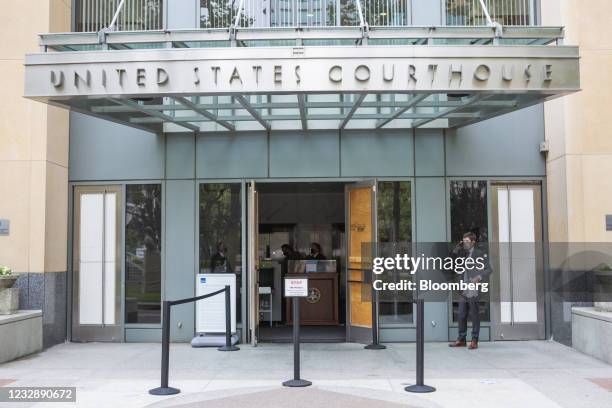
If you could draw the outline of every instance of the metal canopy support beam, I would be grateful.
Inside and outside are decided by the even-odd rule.
[[[356,5],[360,22],[360,28],[362,37],[361,39],[361,43],[365,45],[369,36],[369,26],[367,22],[364,17],[362,6],[360,0],[355,0]]]
[[[194,103],[190,100],[184,97],[174,97],[175,100],[182,105],[203,116],[210,120],[215,122],[227,129],[231,131],[235,131],[235,126],[228,122],[224,120],[220,120],[217,115],[200,108],[197,104]]]
[[[103,28],[97,32],[97,40],[98,44],[106,44],[106,38],[108,33],[114,31],[115,29],[116,22],[123,7],[125,0],[121,0],[116,9],[114,14],[108,27]]]
[[[121,105],[128,106],[137,110],[147,115],[155,117],[164,120],[162,121],[173,123],[179,126],[186,128],[195,132],[199,132],[199,127],[189,123],[176,122],[174,118],[156,110],[151,110],[147,109],[140,104],[134,101],[127,99],[122,99],[108,98],[113,102]]]
[[[401,115],[408,110],[414,107],[420,102],[425,99],[430,95],[428,94],[420,94],[410,99],[406,105],[402,107],[397,109],[385,118],[380,120],[376,124],[376,129],[380,128]]]
[[[467,100],[464,104],[449,109],[443,110],[434,116],[430,118],[417,121],[412,124],[412,128],[417,128],[438,119],[443,117],[474,104],[486,97],[490,97],[492,95],[486,95],[481,93],[473,96]]]
[[[415,41],[415,45],[424,45],[429,38],[440,39],[494,39],[496,33],[488,26],[477,26],[453,27],[437,26],[434,31],[428,27],[404,26],[400,27],[370,27],[368,33],[369,39],[409,39]],[[299,31],[294,28],[280,27],[275,27],[263,29],[259,27],[240,27],[237,34],[242,41],[257,40],[296,40],[297,38],[315,40],[358,40],[362,37],[360,27],[354,26],[328,27],[300,27]],[[110,44],[133,43],[145,43],[149,44],[170,42],[175,43],[183,42],[187,46],[197,48],[200,41],[215,41],[226,42],[228,38],[228,29],[180,30],[124,32],[120,31],[110,31],[106,33],[106,41]],[[563,27],[522,26],[505,26],[503,30],[503,37],[507,39],[522,39],[541,40],[541,45],[559,43],[564,37]],[[56,50],[60,46],[85,45],[99,45],[98,33],[70,32],[72,33],[52,33],[39,35],[39,45],[50,50]]]
[[[493,24],[490,14],[486,5],[483,0],[480,0],[480,3],[484,13],[487,20],[488,25],[492,26]]]
[[[307,122],[307,113],[305,105],[305,95],[303,94],[297,94],[298,105],[300,114],[300,118],[302,127],[303,130],[307,130],[308,127]]]
[[[310,109],[333,108],[331,109],[352,108],[355,103],[350,101],[342,102],[311,102],[305,101],[305,108]],[[507,108],[515,108],[518,103],[514,100],[492,100],[488,101],[482,101],[474,106],[484,109]],[[282,102],[271,103],[263,102],[261,103],[252,103],[253,109],[299,109],[298,103],[290,103]],[[241,105],[237,103],[201,103],[196,105],[199,109],[208,110],[225,110],[242,109]],[[389,101],[379,101],[375,102],[362,102],[358,107],[367,108],[380,108],[385,107],[400,108],[405,106],[405,102]],[[136,110],[123,106],[92,106],[91,111],[95,113],[128,113]],[[419,103],[419,108],[431,107],[445,108],[463,105],[459,101],[423,101]],[[166,105],[152,104],[147,106],[148,109],[165,110],[175,110],[182,111],[191,109],[179,104],[175,105]]]
[[[255,109],[252,106],[246,99],[243,95],[238,95],[234,97],[250,115],[257,121],[267,130],[270,131],[271,127],[270,123],[263,119],[259,112]]]
[[[359,96],[352,106],[350,110],[345,117],[339,127],[339,129],[344,129],[345,127],[353,116],[367,95],[367,93],[364,93],[359,95]]]
[[[495,37],[501,37],[503,34],[503,28],[501,24],[496,21],[493,21],[491,17],[488,9],[484,1],[485,0],[479,0],[484,13],[487,20],[487,24],[495,29]]]
[[[263,116],[264,120],[269,121],[299,121],[299,115],[292,114],[286,115],[280,115],[269,115]],[[309,115],[309,120],[335,120],[339,121],[344,120],[345,115],[341,114],[333,114],[329,115],[321,114]],[[175,122],[186,123],[191,122],[195,123],[202,122],[211,122],[207,119],[199,115],[197,116],[185,116],[175,117]],[[432,118],[436,115],[432,113],[411,113],[402,115],[397,119],[408,119],[415,120]],[[458,119],[472,119],[480,117],[479,113],[473,112],[467,113],[450,113],[447,118]],[[131,123],[162,123],[164,120],[154,117],[136,117],[131,119]],[[234,122],[254,122],[252,115],[241,115],[239,116],[227,116],[222,119]],[[381,117],[376,114],[355,114],[353,117],[354,120],[375,120]]]
[[[238,28],[239,26],[240,28],[240,21],[243,10],[244,4],[244,0],[240,0],[236,14],[233,23],[230,25],[229,30],[229,37],[230,41],[232,44],[232,46],[236,46],[236,32]]]

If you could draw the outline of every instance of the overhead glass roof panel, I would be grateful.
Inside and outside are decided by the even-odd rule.
[[[359,129],[433,127],[444,128],[463,126],[580,90],[578,47],[553,45],[562,37],[562,29],[553,27],[505,27],[501,38],[489,27],[439,27],[434,30],[426,27],[372,27],[366,36],[358,27],[302,27],[298,30],[292,28],[238,29],[230,39],[225,30],[180,30],[172,31],[48,34],[40,37],[43,52],[26,56],[26,97],[154,132],[171,131],[191,132],[296,129]]]

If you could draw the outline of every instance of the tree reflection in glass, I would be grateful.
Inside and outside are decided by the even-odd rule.
[[[411,186],[410,181],[379,181],[377,192],[377,216],[379,251],[378,256],[391,257],[395,256],[394,243],[401,247],[412,241]],[[410,324],[413,319],[413,309],[412,300],[401,291],[383,291],[379,298],[379,311],[381,323]],[[412,277],[409,272],[395,270],[383,277],[383,280],[398,282],[404,279],[411,281]]]
[[[483,180],[455,180],[450,182],[450,207],[451,235],[452,245],[461,241],[465,232],[472,232],[476,234],[480,249],[486,250],[488,239],[488,215],[487,192],[487,182]],[[480,311],[481,317],[481,321],[490,321],[490,306],[489,299],[490,293],[485,293],[480,295],[481,303]],[[452,317],[454,322],[457,322],[459,292],[453,292],[453,302]],[[459,282],[459,275],[453,274],[454,281]]]
[[[126,207],[125,252],[126,263],[125,272],[125,323],[160,323],[161,277],[161,184],[128,184],[126,188]]]
[[[236,273],[236,298],[237,304],[236,315],[239,322],[240,319],[240,306],[241,298],[240,294],[242,269],[241,229],[242,208],[241,203],[241,185],[237,183],[217,183],[213,184],[200,184],[199,193],[199,267],[200,273]]]

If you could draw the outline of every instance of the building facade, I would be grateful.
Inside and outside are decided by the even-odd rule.
[[[548,242],[610,242],[604,216],[612,211],[605,178],[591,176],[605,172],[611,147],[602,122],[607,109],[605,88],[592,81],[608,81],[601,68],[610,66],[609,53],[584,21],[611,10],[604,0],[585,10],[574,1],[514,0],[481,3],[455,0],[349,1],[263,1],[259,2],[127,1],[118,13],[118,1],[82,0],[72,2],[52,1],[35,27],[20,26],[19,46],[6,51],[7,87],[16,91],[4,103],[2,184],[17,199],[0,203],[0,218],[10,219],[10,235],[0,237],[0,260],[22,273],[23,308],[43,308],[49,345],[59,341],[160,341],[162,301],[194,296],[197,273],[213,273],[218,265],[237,276],[237,330],[243,342],[282,341],[288,316],[277,282],[283,243],[306,255],[315,241],[331,262],[329,287],[321,285],[318,297],[331,299],[312,321],[311,341],[363,341],[363,329],[377,325],[382,341],[414,341],[413,301],[397,294],[377,299],[377,318],[371,319],[366,277],[352,264],[359,259],[361,242],[457,242],[465,231],[475,232],[482,243],[528,243],[536,249],[523,265],[516,256],[498,264],[497,301],[483,302],[482,340],[552,338],[560,306],[550,296]],[[457,299],[449,298],[426,303],[426,340],[445,341],[457,337]],[[196,308],[190,303],[174,308],[171,328],[173,341],[190,341],[197,327]],[[30,14],[33,6],[27,2],[10,2],[16,15]],[[19,81],[25,52],[25,92]],[[273,287],[274,295],[259,294],[262,287]],[[24,134],[23,123],[31,123],[30,135]]]
[[[9,266],[21,275],[18,284],[20,288],[20,309],[45,309],[44,326],[44,344],[51,345],[66,339],[66,285],[68,230],[68,178],[69,112],[63,109],[37,103],[23,98],[24,66],[24,53],[39,51],[37,32],[70,32],[70,3],[62,1],[38,2],[34,1],[18,2],[11,1],[3,5],[5,16],[9,16],[0,29],[5,39],[2,46],[0,61],[2,73],[1,83],[6,98],[0,105],[0,183],[2,190],[1,218],[8,221],[9,233],[0,237],[0,263]]]

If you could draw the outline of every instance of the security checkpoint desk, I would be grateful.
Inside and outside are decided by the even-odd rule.
[[[338,297],[338,274],[336,271],[335,261],[295,261],[305,264],[305,267],[298,267],[294,272],[299,274],[308,278],[308,296],[300,299],[300,325],[339,325]],[[292,299],[286,298],[285,303],[287,323],[292,325]],[[291,273],[286,276],[290,277]]]

